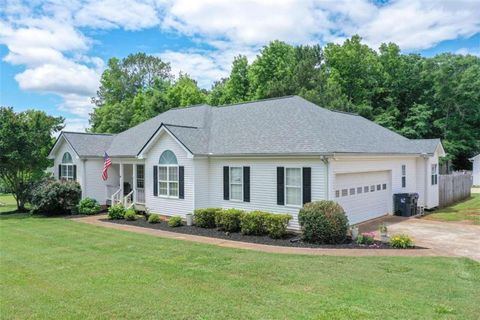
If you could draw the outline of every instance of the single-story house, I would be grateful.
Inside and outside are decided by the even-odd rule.
[[[477,155],[469,159],[473,164],[472,165],[473,184],[475,186],[480,186],[480,154]]]
[[[183,217],[197,208],[216,207],[287,213],[293,216],[290,228],[299,228],[297,215],[303,204],[314,200],[331,199],[341,204],[347,213],[351,225],[391,213],[393,209],[393,193],[419,193],[419,206],[430,208],[438,206],[438,160],[445,152],[439,139],[413,140],[404,137],[358,115],[324,109],[298,96],[289,96],[219,107],[200,105],[170,110],[118,134],[98,134],[62,132],[49,154],[54,161],[56,179],[78,180],[83,191],[83,197],[93,197],[103,204],[122,202],[162,214]],[[113,161],[106,182],[101,179],[105,151]]]

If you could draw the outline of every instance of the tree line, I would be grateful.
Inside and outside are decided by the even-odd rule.
[[[182,73],[175,78],[168,63],[157,57],[139,53],[130,55],[124,59],[111,58],[102,76],[97,96],[91,99],[96,106],[90,118],[91,132],[118,133],[172,108],[204,103],[217,106],[288,95],[298,95],[325,108],[356,113],[409,138],[441,138],[447,153],[455,168],[462,169],[471,167],[468,158],[480,151],[480,57],[445,53],[430,57],[424,57],[418,54],[402,54],[398,45],[392,43],[382,44],[377,51],[364,44],[359,36],[353,36],[342,44],[312,45],[293,46],[281,41],[274,41],[264,47],[251,64],[245,56],[240,55],[234,58],[229,76],[215,82],[210,90],[201,89],[189,75]]]

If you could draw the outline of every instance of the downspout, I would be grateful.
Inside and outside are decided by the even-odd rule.
[[[320,156],[322,161],[325,165],[325,190],[326,200],[329,200],[330,198],[329,178],[329,161],[328,157],[324,156]]]
[[[87,185],[86,174],[86,163],[87,159],[82,159],[82,180],[81,187],[82,191],[81,196],[83,200],[86,196]]]

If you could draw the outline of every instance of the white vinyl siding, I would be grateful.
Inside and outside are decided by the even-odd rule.
[[[236,208],[248,211],[260,210],[275,213],[286,213],[291,214],[293,218],[289,226],[290,228],[299,229],[298,218],[299,207],[283,205],[277,205],[277,167],[294,168],[311,167],[311,197],[312,201],[327,199],[326,174],[327,174],[326,165],[318,158],[276,158],[233,158],[229,159],[217,158],[210,158],[208,161],[209,165],[208,186],[208,207]],[[246,166],[250,167],[250,202],[223,200],[223,166],[234,167],[241,167]],[[202,167],[205,160],[201,159]],[[206,207],[203,202],[201,207]],[[204,185],[198,182],[198,185]]]

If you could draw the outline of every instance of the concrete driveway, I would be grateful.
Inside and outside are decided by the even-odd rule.
[[[457,256],[469,257],[480,262],[480,226],[457,223],[432,221],[415,218],[406,218],[390,216],[385,218],[384,222],[388,225],[388,231],[389,235],[398,234],[406,234],[414,238],[415,244],[423,247],[430,248],[440,255]],[[376,226],[382,221],[377,221]]]

